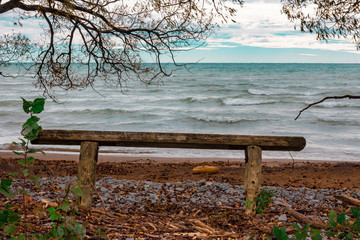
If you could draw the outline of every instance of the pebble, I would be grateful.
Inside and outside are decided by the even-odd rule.
[[[286,222],[287,221],[287,217],[284,213],[283,215],[280,215],[278,219],[279,222]]]

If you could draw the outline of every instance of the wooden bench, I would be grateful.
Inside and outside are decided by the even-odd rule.
[[[81,182],[84,195],[80,200],[80,204],[84,206],[91,206],[95,183],[96,175],[96,168],[98,156],[98,150],[99,146],[116,146],[139,147],[174,148],[216,149],[239,150],[245,150],[245,190],[246,198],[250,201],[250,205],[246,210],[247,214],[251,213],[255,207],[253,199],[260,193],[261,183],[262,150],[277,151],[301,151],[307,143],[303,137],[266,136],[234,135],[206,134],[182,133],[137,132],[101,131],[56,130],[42,130],[36,140],[32,141],[32,144],[55,145],[81,145],[80,151],[78,177]]]

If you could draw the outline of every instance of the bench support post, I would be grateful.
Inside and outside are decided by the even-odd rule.
[[[261,178],[262,157],[261,148],[257,146],[248,146],[245,151],[245,161],[246,165],[245,170],[245,184],[246,208],[245,212],[247,215],[251,214],[255,211],[256,203],[254,199],[260,193],[262,177]]]
[[[80,180],[83,193],[83,195],[80,199],[80,206],[91,207],[92,203],[96,177],[96,169],[98,157],[98,146],[99,146],[98,142],[83,141],[81,143],[79,163],[78,170],[78,179]]]

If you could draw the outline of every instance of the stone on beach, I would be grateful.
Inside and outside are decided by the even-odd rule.
[[[207,173],[214,174],[218,172],[219,172],[219,168],[214,166],[198,166],[192,169],[192,171],[193,174]]]

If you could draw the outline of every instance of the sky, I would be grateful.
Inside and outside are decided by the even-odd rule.
[[[214,36],[207,39],[206,45],[194,50],[182,52],[176,55],[177,62],[195,62],[199,61],[204,63],[211,62],[231,63],[266,62],[303,63],[360,63],[360,51],[356,51],[356,45],[348,39],[332,40],[327,43],[318,41],[315,35],[294,30],[294,23],[290,22],[285,15],[281,14],[281,5],[280,0],[269,0],[265,1],[257,0],[245,0],[244,6],[239,8],[237,16],[235,17],[236,23],[223,24]],[[25,22],[22,31],[28,35],[39,38],[39,20],[34,20],[30,22]],[[0,29],[4,32],[10,31],[12,22],[9,16],[4,15],[0,17]],[[144,61],[151,61],[149,58]]]

